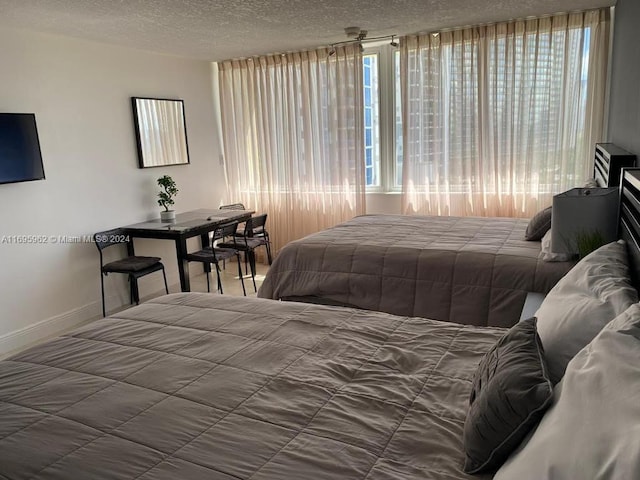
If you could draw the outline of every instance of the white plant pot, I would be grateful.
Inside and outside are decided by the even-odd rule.
[[[176,215],[174,210],[171,210],[167,211],[161,211],[160,215],[161,221],[166,222],[174,221]]]

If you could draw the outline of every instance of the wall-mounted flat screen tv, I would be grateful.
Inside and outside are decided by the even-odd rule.
[[[35,114],[25,113],[0,113],[0,184],[40,180],[45,178],[43,165],[36,124]]]

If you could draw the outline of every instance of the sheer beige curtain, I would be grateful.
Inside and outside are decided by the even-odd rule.
[[[593,150],[597,141],[602,141],[609,41],[609,9],[604,9],[472,28],[403,39],[401,50],[401,89],[403,108],[403,207],[405,212],[438,215],[529,216],[551,203],[552,195],[579,185],[592,175]]]
[[[364,212],[365,200],[362,77],[361,53],[355,45],[337,49],[331,57],[326,49],[313,51],[222,62],[219,66],[220,102],[226,171],[230,202],[240,201],[253,209],[269,213],[268,226],[276,251],[290,241],[339,223]]]

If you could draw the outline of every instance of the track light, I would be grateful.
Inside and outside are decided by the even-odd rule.
[[[361,53],[364,53],[364,43],[380,41],[391,39],[390,45],[394,47],[398,47],[400,42],[396,41],[396,35],[388,35],[373,37],[367,37],[369,31],[360,29],[360,27],[348,27],[344,29],[349,40],[335,43],[330,45],[329,56],[336,54],[336,46],[349,45],[357,44]]]

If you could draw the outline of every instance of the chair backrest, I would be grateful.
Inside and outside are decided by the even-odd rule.
[[[126,243],[130,240],[129,239],[124,230],[120,228],[95,233],[93,236],[94,242],[99,251],[101,270],[104,264],[103,250],[111,246]]]
[[[265,227],[267,219],[267,213],[253,216],[248,220],[246,221],[245,228],[245,236],[252,236],[254,231],[254,230]]]
[[[125,230],[120,228],[116,228],[111,230],[99,232],[94,234],[93,238],[97,248],[101,253],[104,249],[113,245],[127,243],[129,239],[125,232]]]
[[[224,210],[246,210],[244,204],[240,203],[235,203],[233,204],[223,205],[219,207],[219,209]]]
[[[236,220],[219,226],[215,228],[213,236],[214,239],[222,239],[226,237],[234,237],[239,224]]]

